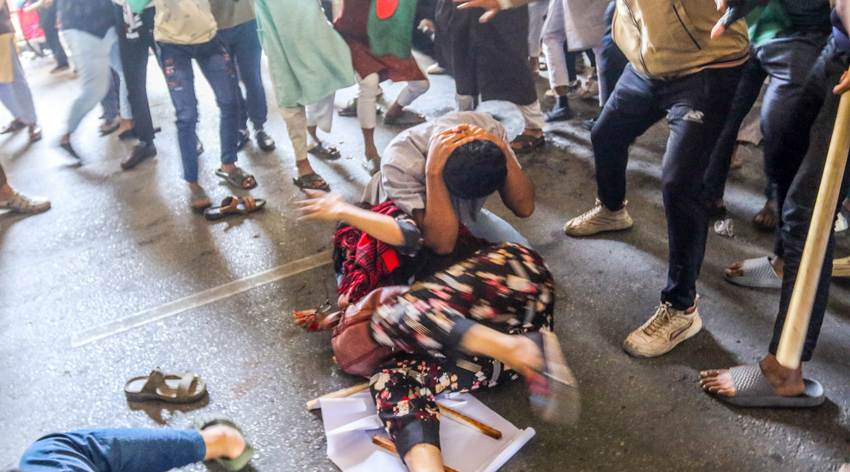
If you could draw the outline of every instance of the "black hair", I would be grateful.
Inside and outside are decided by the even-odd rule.
[[[490,140],[477,139],[456,148],[447,159],[442,173],[444,181],[450,194],[465,199],[473,199],[486,197],[503,187],[507,176],[507,158],[502,148]]]

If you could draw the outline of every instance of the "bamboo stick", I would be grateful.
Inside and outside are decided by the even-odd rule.
[[[441,415],[442,415],[459,423],[470,428],[478,431],[494,439],[498,440],[502,438],[502,433],[498,430],[477,421],[449,408],[438,404]]]
[[[816,291],[821,272],[828,239],[832,229],[835,208],[850,148],[850,94],[845,93],[841,96],[822,178],[794,289],[788,310],[776,356],[779,363],[786,368],[795,369],[799,367],[802,351],[807,333]]]
[[[361,391],[368,389],[370,384],[368,382],[361,384],[331,393],[309,401],[306,404],[308,410],[312,410],[315,409],[318,402],[323,399],[341,398],[345,398],[355,394]]]
[[[372,438],[372,443],[396,455],[399,455],[392,441],[384,437],[375,434]],[[444,465],[444,472],[457,472],[456,470],[448,467]]]

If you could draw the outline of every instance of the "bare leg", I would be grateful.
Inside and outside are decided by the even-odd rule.
[[[387,111],[385,115],[385,119],[391,120],[400,118],[404,113],[404,106],[400,105],[398,101],[395,101]]]
[[[367,160],[371,160],[380,159],[380,157],[374,141],[374,128],[369,129],[365,128],[361,128],[363,133],[364,141],[364,147],[365,157]]]
[[[404,456],[404,461],[410,472],[444,472],[444,466],[440,449],[433,445],[423,443],[412,447],[408,453]]]
[[[460,348],[474,355],[483,355],[500,361],[504,364],[520,371],[534,370],[539,369],[543,366],[543,360],[540,350],[532,340],[524,336],[504,334],[480,324],[475,324],[467,331],[460,342]]]

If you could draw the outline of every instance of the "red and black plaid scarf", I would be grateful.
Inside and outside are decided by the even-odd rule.
[[[400,267],[399,256],[391,245],[374,238],[351,225],[338,229],[333,239],[334,245],[337,253],[347,254],[347,258],[343,264],[343,276],[338,288],[339,294],[348,294],[350,303],[355,303],[377,288],[392,284],[392,273]],[[371,211],[396,218],[404,213],[393,203],[388,201],[372,207]]]

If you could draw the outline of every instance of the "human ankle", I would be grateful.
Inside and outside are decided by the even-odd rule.
[[[768,354],[759,364],[764,375],[767,380],[780,395],[790,396],[802,393],[805,387],[802,374],[802,364],[795,369],[790,369],[781,365],[776,357],[772,354]]]
[[[7,184],[2,185],[4,186],[0,186],[0,201],[7,200],[11,198],[14,194],[14,193],[13,189]]]

